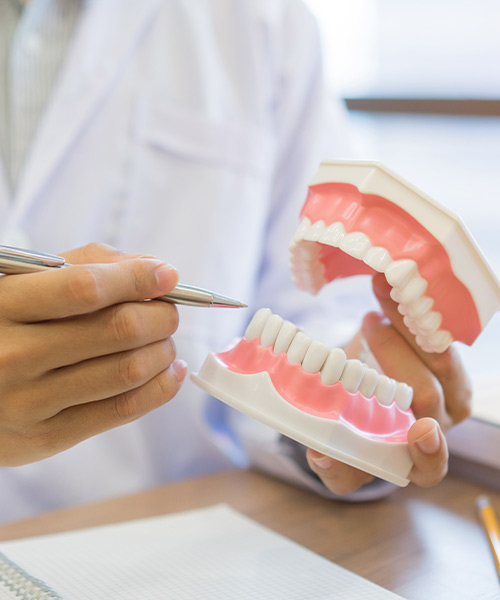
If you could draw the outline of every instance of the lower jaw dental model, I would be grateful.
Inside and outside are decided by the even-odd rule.
[[[301,214],[301,220],[290,244],[291,268],[294,282],[300,288],[315,294],[329,281],[354,275],[383,273],[392,288],[391,295],[418,345],[426,352],[442,353],[456,340],[471,345],[500,306],[500,285],[472,237],[458,217],[378,162],[370,161],[328,161],[323,163],[311,183]],[[199,387],[233,407],[317,451],[400,486],[407,485],[412,463],[407,444],[407,432],[415,420],[411,407],[413,391],[407,384],[390,378],[356,359],[347,359],[342,348],[331,349],[321,342],[313,340],[291,323],[263,308],[255,314],[244,335],[225,351],[208,355],[198,374],[190,376]]]

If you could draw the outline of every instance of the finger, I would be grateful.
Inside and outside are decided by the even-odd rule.
[[[472,392],[472,388],[470,380],[463,365],[459,354],[455,347],[451,346],[443,353],[425,353],[416,343],[415,338],[404,324],[403,317],[399,312],[396,304],[390,297],[390,286],[383,275],[377,275],[373,280],[374,291],[384,313],[390,320],[394,328],[406,341],[423,363],[436,377],[443,390],[446,409],[453,422],[457,423],[470,415]]]
[[[187,369],[184,361],[175,361],[172,366],[141,387],[108,399],[72,407],[39,424],[22,437],[24,448],[24,455],[30,457],[31,461],[45,458],[67,449],[93,436],[118,426],[131,422],[171,400],[179,390],[185,377]],[[18,463],[28,462],[22,456]]]
[[[92,243],[76,249],[72,249],[62,254],[68,264],[81,264],[118,262],[122,260],[139,256],[140,255],[127,253],[117,249],[109,245],[101,243]]]
[[[0,305],[2,317],[18,322],[36,322],[89,313],[117,303],[157,297],[169,292],[176,285],[178,278],[176,270],[171,266],[157,260],[140,258],[121,261],[116,263],[75,266],[22,275],[10,275],[0,279]]]
[[[10,361],[4,355],[0,368],[6,382],[18,377],[18,372],[24,368],[31,378],[39,377],[47,371],[66,366],[97,357],[133,349],[168,338],[177,330],[179,320],[177,308],[169,303],[151,301],[153,302],[132,302],[120,304],[86,315],[53,321],[26,325],[17,333],[8,350]]]
[[[411,481],[420,486],[425,487],[435,485],[441,481],[447,473],[448,467],[448,451],[445,438],[437,422],[430,418],[424,418],[419,420],[410,428],[408,436],[408,443],[410,452],[414,465],[409,476]]]
[[[175,358],[175,345],[172,340],[168,340],[154,343],[141,348],[86,361],[51,372],[43,379],[43,392],[38,391],[37,405],[32,407],[30,414],[38,420],[45,420],[69,407],[114,397],[142,386],[170,367]],[[29,388],[18,393],[22,397],[30,394],[38,382],[33,382]]]
[[[313,472],[317,474],[329,490],[338,495],[343,495],[356,490],[367,483],[373,480],[373,476],[339,461],[315,451],[311,449],[307,449],[306,456],[309,466]]]

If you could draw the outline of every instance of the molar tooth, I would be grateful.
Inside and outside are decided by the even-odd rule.
[[[326,228],[324,221],[320,220],[311,225],[308,230],[304,234],[304,240],[315,242],[319,241],[320,236],[322,236]]]
[[[414,318],[418,318],[422,316],[429,311],[432,307],[434,300],[427,296],[422,296],[413,303],[414,304],[409,305],[408,314]]]
[[[418,274],[417,265],[415,261],[408,259],[403,259],[392,262],[387,268],[385,272],[385,275],[388,282],[392,287],[402,288],[407,284],[414,275]]]
[[[449,332],[445,330],[439,330],[427,338],[428,342],[435,348],[435,352],[441,353],[445,351],[449,347],[453,341],[453,338]]]
[[[411,405],[413,397],[413,388],[407,384],[403,382],[397,382],[394,400],[399,408],[404,411],[408,410]]]
[[[401,295],[401,290],[397,288],[391,288],[390,295],[391,297],[396,303],[401,304],[402,304]]]
[[[271,310],[268,308],[262,308],[257,311],[247,327],[245,333],[245,338],[249,341],[257,338],[261,336],[262,332],[267,321],[272,314]]]
[[[392,262],[392,258],[389,253],[385,248],[381,247],[371,247],[368,251],[363,258],[363,262],[378,272],[384,272],[391,263]]]
[[[340,378],[340,381],[346,391],[353,393],[357,392],[365,370],[365,366],[358,359],[350,359],[346,361],[344,369]]]
[[[321,236],[320,242],[333,247],[338,247],[345,235],[345,228],[341,222],[336,222],[327,227],[323,232]]]
[[[398,305],[397,309],[400,314],[404,316],[411,316],[410,313],[410,306],[403,304],[398,304]]]
[[[395,395],[396,389],[396,382],[395,380],[384,375],[380,375],[376,388],[374,393],[380,403],[384,405],[389,406],[393,400]]]
[[[275,341],[273,351],[277,354],[283,353],[288,351],[290,345],[297,331],[297,327],[289,321],[284,321],[278,334]]]
[[[371,247],[371,242],[367,235],[361,232],[352,232],[354,233],[347,234],[341,241],[339,246],[344,252],[357,259],[361,260],[369,250]]]
[[[421,349],[425,352],[430,353],[434,353],[435,349],[433,345],[429,342],[427,336],[421,335],[417,335],[415,339],[416,339],[416,342]]]
[[[433,311],[427,313],[418,320],[419,326],[428,336],[436,332],[439,328],[442,322],[442,314],[437,312]]]
[[[371,368],[366,368],[365,370],[358,390],[364,397],[369,398],[374,394],[375,389],[378,382],[379,374],[375,369]]]
[[[333,385],[339,382],[347,360],[345,352],[340,348],[333,348],[329,353],[320,372],[321,382],[326,385]]]
[[[263,347],[267,347],[275,344],[277,337],[283,323],[283,318],[276,314],[272,314],[268,319],[262,331],[260,345]]]
[[[291,241],[291,246],[304,239],[304,234],[309,228],[311,224],[310,220],[306,217],[301,221],[294,234]]]
[[[329,353],[330,349],[327,345],[319,341],[314,340],[309,347],[302,362],[302,369],[308,373],[314,374],[319,372]]]
[[[400,298],[399,303],[408,304],[412,304],[419,298],[423,295],[428,285],[427,281],[418,275],[415,275],[409,282],[405,287],[400,290]]]
[[[302,363],[303,360],[309,347],[312,342],[312,338],[300,331],[298,331],[294,337],[288,349],[287,354],[287,358],[289,362],[293,364],[297,364]]]

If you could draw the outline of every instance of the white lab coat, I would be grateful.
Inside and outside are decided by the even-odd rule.
[[[58,253],[97,240],[129,251],[155,254],[177,266],[182,282],[203,286],[249,302],[249,311],[180,308],[180,327],[175,337],[178,353],[195,372],[209,351],[220,350],[242,331],[255,309],[265,305],[313,332],[325,329],[324,302],[292,288],[288,266],[288,242],[295,228],[308,183],[322,157],[343,155],[343,133],[328,120],[339,109],[326,108],[315,23],[300,1],[290,0],[88,0],[56,88],[42,120],[15,195],[10,196],[2,169],[0,180],[0,242]],[[0,520],[23,518],[36,512],[132,492],[165,482],[231,466],[226,450],[241,464],[251,461],[280,475],[305,482],[303,473],[277,451],[275,433],[242,420],[218,401],[208,399],[188,380],[175,400],[139,421],[100,435],[48,460],[21,467],[0,469]],[[331,310],[328,319],[340,325],[346,322]]]

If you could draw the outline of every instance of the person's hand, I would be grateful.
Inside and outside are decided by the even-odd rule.
[[[373,280],[373,288],[384,314],[370,313],[364,319],[361,332],[377,362],[385,373],[396,380],[408,383],[414,390],[412,409],[417,420],[409,430],[408,439],[409,449],[414,465],[409,475],[410,480],[416,484],[425,487],[435,485],[446,475],[448,463],[448,451],[444,431],[470,415],[471,385],[456,349],[452,346],[442,354],[431,354],[423,352],[417,345],[413,335],[409,332],[395,303],[390,297],[390,287],[383,275],[376,275]],[[344,494],[355,490],[373,479],[371,475],[309,449],[307,453],[308,464],[330,490],[337,494]]]
[[[159,301],[143,301],[167,293],[176,285],[178,276],[174,268],[156,259],[124,254],[106,246],[93,244],[64,254],[67,262],[76,266],[29,274],[0,276],[0,466],[14,466],[39,460],[57,453],[101,432],[134,420],[168,401],[176,394],[186,374],[186,364],[175,360],[175,347],[171,337],[178,325],[178,314],[175,305]]]

